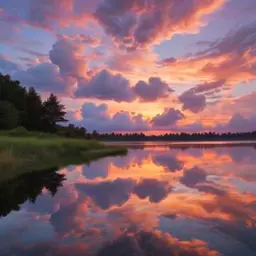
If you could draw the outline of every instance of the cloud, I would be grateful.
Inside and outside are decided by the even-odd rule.
[[[226,195],[226,192],[218,187],[218,186],[213,183],[205,182],[207,183],[200,183],[196,185],[196,189],[200,191],[201,192],[203,192],[211,194],[218,196],[222,196]]]
[[[235,81],[240,82],[246,82],[252,80],[256,78],[256,59],[255,55],[256,49],[256,22],[252,22],[234,29],[221,39],[220,39],[206,43],[207,47],[206,49],[197,53],[196,58],[201,61],[207,61],[202,70],[202,74],[211,74],[215,77],[219,79],[223,79],[228,80],[235,83]]]
[[[168,184],[168,182],[163,181],[159,181],[155,179],[145,179],[141,181],[134,187],[134,192],[139,198],[144,199],[148,197],[150,202],[157,203],[161,201],[165,198],[166,198],[168,194],[172,191],[172,187]]]
[[[4,73],[8,73],[19,70],[19,66],[15,63],[13,62],[3,55],[0,54],[0,72]]]
[[[210,56],[221,55],[229,53],[234,54],[242,54],[246,52],[246,51],[250,49],[254,50],[255,48],[256,40],[255,36],[256,34],[255,30],[256,22],[252,22],[250,23],[249,23],[232,30],[224,37],[223,38],[208,42],[208,47],[204,50],[198,53],[199,56]]]
[[[119,178],[113,181],[106,181],[94,183],[90,183],[84,184],[81,183],[76,185],[77,189],[92,199],[94,203],[102,209],[108,209],[114,206],[121,206],[127,202],[132,194],[136,194],[140,199],[144,199],[148,197],[150,202],[157,203],[163,200],[172,190],[171,185],[167,182],[154,179],[143,179],[137,182],[132,179],[123,179]]]
[[[148,83],[143,81],[139,81],[135,86],[133,89],[137,96],[139,96],[140,100],[144,102],[150,102],[155,101],[162,98],[167,98],[173,91],[166,82],[162,81],[161,78],[155,77],[151,77],[150,79],[149,77]]]
[[[216,125],[215,129],[218,131],[223,132],[249,132],[256,131],[256,115],[253,115],[247,118],[248,117],[245,117],[239,113],[235,113],[231,118],[226,124],[222,125]]]
[[[78,89],[76,92],[76,97],[90,98],[94,98],[104,100],[113,100],[119,102],[131,102],[135,100],[135,95],[131,89],[129,81],[120,74],[116,75],[111,74],[108,70],[103,70],[98,73],[89,80],[82,80],[78,85]]]
[[[159,64],[163,66],[168,66],[176,62],[178,60],[176,58],[172,57],[168,58],[167,58],[160,61]]]
[[[112,116],[109,115],[108,110],[108,105],[106,104],[97,105],[94,103],[85,103],[82,107],[81,111],[81,115],[82,119],[78,120],[75,119],[69,120],[77,125],[86,127],[90,131],[97,130],[98,132],[129,131],[148,130],[149,126],[147,120],[144,120],[142,115],[132,115],[128,112],[122,111],[116,113]]]
[[[0,42],[7,43],[9,44],[15,42],[17,39],[17,35],[15,34],[18,34],[19,30],[16,25],[20,21],[14,17],[11,17],[6,10],[2,9],[1,8],[1,3],[0,5]]]
[[[138,77],[144,77],[145,72],[146,73],[150,74],[154,74],[155,66],[156,62],[157,64],[158,57],[157,53],[152,50],[154,49],[139,49],[131,51],[126,51],[122,49],[111,48],[113,49],[109,51],[109,53],[106,62],[107,68],[116,72],[125,73],[125,75],[129,75],[128,74],[132,75],[136,74],[136,76],[134,80],[134,85],[138,80],[137,76]]]
[[[217,80],[219,81],[210,82],[196,85],[196,86],[186,91],[178,97],[183,106],[182,107],[183,110],[189,110],[194,113],[198,113],[204,110],[207,104],[206,99],[207,101],[207,97],[211,97],[217,94],[224,86],[226,81],[224,80]]]
[[[166,167],[167,170],[173,172],[181,170],[183,167],[183,163],[180,161],[174,156],[169,152],[167,154],[163,154],[157,155],[152,157],[154,163],[161,166]]]
[[[200,240],[186,241],[182,241],[174,237],[167,233],[163,233],[160,231],[150,231],[142,230],[132,235],[124,234],[117,239],[107,244],[99,251],[98,256],[117,255],[121,255],[125,256],[132,255],[158,255],[181,256],[221,256],[218,252],[209,249],[206,243]]]
[[[98,21],[112,37],[122,45],[133,49],[138,47],[142,47],[159,42],[164,39],[168,39],[172,37],[172,35],[182,33],[191,33],[204,25],[201,21],[202,17],[215,11],[224,4],[225,0],[206,0],[208,1],[191,0],[188,2],[181,3],[173,0],[143,1],[136,0],[127,2],[128,1],[120,1],[104,0],[99,6],[95,14],[95,17]]]
[[[208,82],[202,84],[198,84],[198,85],[191,89],[194,93],[207,93],[218,90],[218,89],[222,88],[225,84],[225,80],[217,80],[219,81],[210,82],[206,83]]]
[[[200,112],[204,110],[206,106],[206,99],[204,95],[198,95],[193,92],[193,91],[190,90],[185,92],[181,95],[180,95],[179,99],[183,106],[182,107],[183,110],[189,110],[194,113],[196,113]]]
[[[131,179],[117,179],[113,181],[106,181],[98,183],[78,184],[76,186],[77,189],[88,196],[92,198],[92,199],[96,205],[103,209],[107,209],[114,205],[119,206],[123,205],[129,198],[132,192],[134,184],[134,181]]]
[[[76,34],[71,36],[65,35],[57,35],[59,39],[65,39],[65,40],[77,43],[82,43],[91,47],[99,47],[101,44],[101,40],[98,38],[94,36],[86,34]]]
[[[81,78],[86,77],[87,73],[87,63],[85,59],[84,49],[84,45],[85,44],[80,41],[78,41],[74,38],[68,37],[61,37],[53,46],[51,51],[49,55],[52,62],[54,64],[58,66],[62,75],[75,77],[76,78]]]
[[[173,125],[174,125],[180,120],[184,119],[185,115],[184,117],[183,113],[178,110],[171,108],[169,109],[165,109],[164,113],[163,114],[159,114],[153,118],[151,122],[152,122],[153,127],[161,127],[161,128],[165,127],[167,128]]]
[[[205,171],[204,170],[197,167],[194,167],[192,168],[184,171],[183,177],[180,180],[180,182],[188,187],[194,188],[198,183],[205,182],[207,176]]]
[[[109,158],[106,158],[93,162],[88,165],[84,165],[83,168],[83,176],[90,180],[93,180],[99,177],[102,178],[107,178],[107,177],[109,173],[109,168],[110,163]]]
[[[197,78],[203,81],[216,81],[225,80],[228,85],[237,85],[237,83],[253,81],[256,77],[256,57],[255,53],[256,51],[255,32],[256,22],[247,22],[243,20],[242,22],[243,26],[237,26],[223,37],[216,40],[208,41],[198,42],[196,46],[202,49],[196,52],[169,62],[168,59],[160,61],[161,72],[167,73],[168,72],[172,72],[172,78],[178,81],[189,80],[193,81]],[[240,13],[242,9],[238,9]],[[229,4],[232,5],[234,1],[233,2]]]
[[[18,71],[14,74],[13,78],[20,81],[23,84],[29,87],[34,87],[40,91],[47,92],[63,93],[68,92],[70,88],[74,85],[75,81],[69,78],[65,79],[60,75],[59,69],[56,65],[49,63],[42,63],[37,65],[26,70]]]
[[[9,18],[16,19],[17,26],[24,24],[45,29],[54,29],[58,26],[66,26],[71,23],[76,24],[85,24],[88,20],[92,20],[91,14],[96,7],[89,3],[84,4],[81,0],[48,0],[44,1],[38,0],[21,0],[17,2],[16,0],[11,0],[7,2],[0,5],[0,8],[2,8],[9,14]],[[94,4],[99,2],[95,0]]]
[[[73,230],[77,231],[81,230],[84,226],[85,220],[84,222],[84,217],[86,213],[87,208],[83,206],[83,205],[76,202],[63,207],[62,207],[57,211],[50,215],[50,222],[54,228],[57,233],[59,233],[63,234],[71,232]]]

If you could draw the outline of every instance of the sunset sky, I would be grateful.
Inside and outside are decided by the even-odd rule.
[[[144,132],[148,133],[213,131],[222,132],[252,131],[256,129],[256,0],[0,0],[0,73],[9,74],[26,87],[34,86],[45,99],[51,92],[57,94],[67,109],[67,116],[71,123],[84,126],[90,131],[95,129],[100,132]]]

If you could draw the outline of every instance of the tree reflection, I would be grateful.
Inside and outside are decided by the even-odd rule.
[[[12,211],[20,211],[20,206],[28,200],[33,203],[35,203],[37,198],[42,192],[44,188],[48,190],[53,197],[55,195],[59,187],[61,187],[63,182],[65,179],[65,175],[57,173],[55,168],[47,171],[41,172],[37,172],[24,175],[17,178],[0,184],[0,217],[6,216]]]

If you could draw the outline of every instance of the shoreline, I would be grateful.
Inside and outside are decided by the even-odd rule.
[[[0,136],[0,181],[3,181],[17,177],[26,173],[46,170],[50,168],[59,168],[75,164],[85,164],[103,157],[119,155],[125,155],[127,151],[126,147],[115,145],[107,145],[98,141],[60,138],[47,138],[25,137],[20,137]]]

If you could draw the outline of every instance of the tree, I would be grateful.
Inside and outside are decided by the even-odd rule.
[[[99,134],[98,133],[95,129],[92,134],[93,137],[98,137]]]
[[[33,87],[30,87],[26,96],[26,109],[27,113],[26,128],[29,130],[41,130],[42,128],[42,118],[43,108],[41,98]]]
[[[25,125],[26,115],[26,90],[25,88],[21,86],[19,81],[13,81],[9,75],[2,75],[0,72],[0,101],[6,101],[12,103],[15,108],[19,111],[19,125]]]
[[[67,122],[68,121],[64,118],[66,113],[65,110],[65,106],[61,104],[60,103],[55,95],[51,94],[49,98],[43,103],[43,113],[42,118],[45,131],[51,132],[55,132],[57,127],[57,123],[63,122]]]
[[[19,118],[19,113],[12,103],[5,101],[0,101],[0,129],[12,129],[17,127],[18,126]]]

